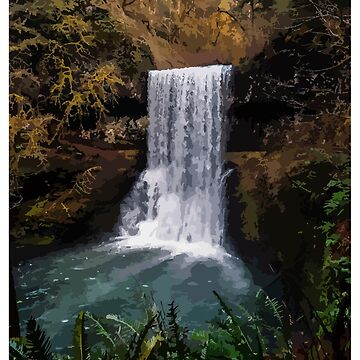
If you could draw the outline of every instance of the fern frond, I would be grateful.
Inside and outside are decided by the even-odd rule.
[[[233,338],[238,342],[245,344],[251,354],[255,355],[255,354],[246,335],[244,333],[238,321],[234,315],[231,309],[220,296],[216,291],[213,291],[214,295],[216,296],[219,301],[221,307],[224,312],[228,317],[230,319],[234,329],[234,331],[228,331]]]
[[[265,306],[270,310],[272,314],[282,327],[283,323],[283,317],[282,313],[283,311],[283,307],[275,298],[271,299],[268,295],[265,302]]]
[[[45,332],[41,330],[40,326],[37,323],[35,319],[31,317],[27,322],[26,327],[26,337],[25,346],[30,357],[39,360],[48,360],[51,358],[51,354],[50,347],[51,349],[50,339],[46,336]]]
[[[82,173],[77,176],[77,179],[71,191],[75,191],[76,192],[80,195],[87,195],[91,194],[92,189],[93,191],[92,185],[96,178],[96,173],[100,171],[103,168],[100,166],[97,166],[89,168]]]
[[[128,328],[134,333],[137,335],[139,335],[135,328],[133,326],[126,322],[120,319],[119,315],[112,314],[108,314],[107,316],[106,314],[106,319],[112,320],[120,324],[124,325]]]
[[[147,360],[159,346],[162,341],[164,341],[164,338],[159,334],[157,334],[150,339],[143,342],[143,347],[141,352],[138,358],[138,360]]]
[[[187,336],[187,329],[180,326],[178,322],[178,306],[174,306],[174,300],[169,305],[169,309],[167,314],[170,336],[169,340],[174,346],[173,351],[180,359],[184,358],[186,353],[188,352],[188,348],[185,340]]]
[[[85,313],[86,317],[91,320],[95,329],[97,335],[101,336],[104,340],[105,344],[111,349],[114,348],[115,344],[109,333],[104,327],[91,313],[87,312]]]
[[[142,330],[138,335],[134,334],[133,338],[129,346],[127,357],[127,359],[132,360],[138,360],[138,359],[142,352],[146,338],[146,337],[150,330],[153,326],[155,322],[156,316],[153,316],[147,323]]]
[[[179,307],[174,305],[174,301],[172,301],[169,305],[169,309],[167,315],[169,327],[171,334],[171,336],[175,339],[179,339],[181,335],[180,332],[180,327],[179,327],[177,319],[178,312],[177,310],[178,308]]]
[[[10,359],[15,360],[27,360],[28,358],[26,352],[26,350],[22,344],[20,344],[13,340],[10,340],[9,345],[9,351]]]
[[[262,335],[258,326],[256,324],[256,337],[258,345],[259,351],[259,358],[262,359],[264,358],[264,355],[266,351],[266,347],[262,337]]]

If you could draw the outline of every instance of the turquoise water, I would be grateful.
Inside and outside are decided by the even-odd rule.
[[[79,310],[87,310],[97,315],[118,314],[124,319],[143,319],[145,306],[142,293],[152,297],[158,305],[162,302],[164,306],[174,299],[179,308],[181,320],[190,328],[206,326],[206,322],[218,313],[218,303],[212,291],[216,290],[232,303],[244,303],[250,294],[258,290],[253,284],[250,275],[241,260],[228,254],[221,248],[217,248],[212,251],[198,249],[195,253],[189,244],[189,252],[183,244],[179,251],[174,251],[174,247],[142,248],[125,241],[111,241],[98,245],[84,245],[50,254],[44,257],[33,259],[21,265],[15,273],[17,296],[21,325],[23,330],[27,319],[32,316],[38,319],[39,323],[51,338],[54,349],[60,351],[72,344],[72,329]]]

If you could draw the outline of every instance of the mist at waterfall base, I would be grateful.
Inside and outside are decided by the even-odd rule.
[[[143,292],[152,297],[158,305],[162,302],[165,306],[173,299],[179,307],[179,317],[188,328],[202,327],[218,313],[219,304],[211,291],[216,290],[232,304],[243,303],[258,289],[252,282],[250,274],[238,258],[228,253],[224,248],[225,236],[224,214],[225,204],[224,194],[226,179],[224,163],[226,117],[225,112],[228,100],[231,66],[211,66],[150,72],[148,94],[150,122],[148,133],[148,166],[128,196],[121,204],[119,235],[95,245],[82,245],[27,262],[19,266],[16,276],[18,304],[22,330],[28,317],[34,316],[52,339],[53,348],[60,351],[71,351],[65,347],[72,344],[72,329],[79,310],[87,310],[99,316],[118,314],[125,319],[141,319],[145,316]]]

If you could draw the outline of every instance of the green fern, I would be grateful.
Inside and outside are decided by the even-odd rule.
[[[256,338],[259,350],[259,359],[263,359],[266,352],[266,346],[264,342],[264,339],[258,326],[256,324]]]
[[[94,317],[91,313],[87,312],[86,311],[85,316],[92,321],[93,326],[97,335],[101,336],[105,344],[109,349],[113,349],[115,347],[115,343],[113,339],[111,337],[109,333],[99,321],[99,320]]]
[[[245,353],[250,357],[256,355],[251,346],[248,338],[244,333],[238,320],[233,313],[231,309],[220,296],[216,291],[213,291],[214,295],[216,296],[219,301],[221,307],[224,312],[228,317],[228,321],[229,319],[231,324],[223,323],[224,328],[229,332],[235,342],[237,348]]]
[[[133,336],[129,346],[129,347],[126,359],[131,360],[135,360],[139,359],[143,350],[144,346],[146,343],[146,337],[153,326],[155,322],[157,316],[153,316],[146,324],[139,334],[135,333]]]
[[[124,325],[129,329],[133,332],[132,333],[138,334],[137,330],[130,324],[121,319],[119,315],[113,314],[108,314],[107,316],[106,314],[106,319],[112,320],[122,325]]]
[[[270,311],[274,317],[278,322],[280,326],[280,328],[283,324],[283,314],[282,316],[283,308],[282,306],[275,298],[271,299],[268,295],[266,298],[265,305]]]
[[[187,328],[183,328],[179,325],[178,320],[178,306],[175,305],[173,300],[169,305],[169,309],[167,313],[168,322],[169,328],[167,341],[171,347],[170,352],[176,354],[179,359],[183,359],[188,352],[189,352],[188,348],[186,344],[187,332],[188,332]]]
[[[26,337],[25,346],[27,350],[27,354],[30,358],[38,360],[49,360],[51,357],[51,353],[50,349],[51,347],[49,338],[45,334],[32,316],[27,322],[26,327]]]
[[[26,353],[26,349],[25,349],[23,344],[21,344],[17,341],[13,339],[11,339],[9,343],[9,351],[10,359],[13,360],[27,360],[28,358]]]

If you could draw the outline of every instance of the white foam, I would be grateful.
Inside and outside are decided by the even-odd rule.
[[[169,252],[169,258],[184,254],[195,259],[202,259],[200,258],[213,259],[222,262],[227,258],[232,258],[232,255],[226,252],[222,246],[217,245],[213,245],[207,242],[202,241],[188,242],[181,242],[174,240],[169,240],[157,239],[153,237],[146,238],[138,236],[134,236],[126,239],[122,239],[112,243],[112,248],[116,248],[121,253],[137,250],[152,249],[160,249]]]

